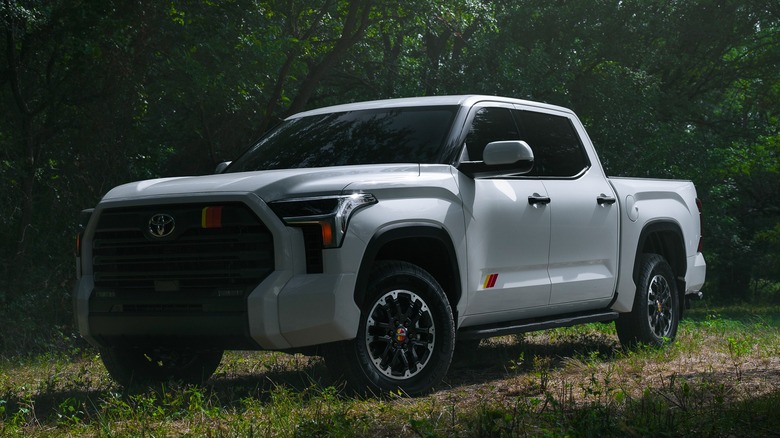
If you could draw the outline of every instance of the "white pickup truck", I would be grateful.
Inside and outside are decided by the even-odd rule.
[[[81,336],[98,347],[111,377],[123,384],[172,378],[200,382],[215,372],[225,349],[298,351],[323,355],[329,368],[355,388],[377,392],[401,390],[412,396],[430,391],[446,374],[455,350],[466,352],[481,338],[596,321],[615,321],[620,343],[662,345],[674,339],[687,299],[699,295],[707,269],[701,251],[701,205],[690,181],[607,178],[583,125],[571,110],[541,103],[490,96],[443,96],[373,101],[317,109],[289,117],[234,162],[220,165],[215,175],[155,179],[123,185],[111,190],[94,209],[83,211],[73,303]]]

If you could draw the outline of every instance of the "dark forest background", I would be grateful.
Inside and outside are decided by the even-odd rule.
[[[360,100],[408,96],[472,93],[505,95],[567,106],[576,111],[586,125],[609,175],[693,179],[704,204],[705,255],[709,266],[705,293],[709,303],[749,302],[760,305],[780,303],[780,2],[761,0],[492,0],[332,0],[310,1],[286,0],[135,1],[123,0],[0,0],[0,308],[0,353],[42,350],[74,338],[70,294],[74,275],[74,241],[79,210],[94,206],[105,192],[117,184],[149,177],[211,173],[218,162],[233,159],[279,119],[303,109]]]

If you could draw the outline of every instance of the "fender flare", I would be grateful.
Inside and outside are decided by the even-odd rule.
[[[405,222],[390,225],[379,229],[371,238],[367,246],[360,264],[356,281],[354,296],[355,304],[361,307],[366,289],[370,278],[370,272],[381,251],[389,244],[396,241],[410,239],[432,239],[442,244],[443,248],[447,253],[448,267],[453,274],[453,289],[449,296],[454,311],[462,294],[462,289],[457,254],[450,235],[442,225],[426,222]]]
[[[637,261],[640,257],[648,243],[648,239],[652,236],[658,233],[670,233],[675,237],[670,240],[658,242],[662,244],[664,251],[656,251],[665,258],[672,268],[674,273],[677,278],[684,278],[686,273],[687,267],[685,260],[686,256],[685,242],[682,230],[679,224],[673,221],[666,219],[660,219],[646,223],[640,234],[633,263],[632,277],[635,284],[638,284],[639,268]]]

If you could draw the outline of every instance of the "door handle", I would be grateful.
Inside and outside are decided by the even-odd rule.
[[[532,194],[534,195],[528,196],[528,201],[529,205],[534,206],[538,204],[540,204],[544,205],[548,204],[552,201],[549,197],[543,196],[537,193]]]
[[[609,196],[606,195],[602,193],[597,197],[597,201],[598,205],[611,205],[615,203],[616,202],[616,198]]]

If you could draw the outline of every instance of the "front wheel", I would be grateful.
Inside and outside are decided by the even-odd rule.
[[[406,262],[380,262],[372,271],[364,303],[362,307],[358,335],[354,340],[335,344],[326,355],[326,362],[330,371],[338,377],[343,378],[356,390],[377,393],[400,391],[410,396],[420,395],[428,392],[445,376],[452,359],[455,336],[453,314],[448,300],[440,285],[428,272],[417,266]]]
[[[133,384],[142,384],[155,383],[170,380],[181,380],[187,383],[199,384],[204,382],[214,373],[220,362],[223,354],[221,350],[192,351],[155,348],[146,350],[131,348],[109,347],[100,349],[101,358],[111,377],[123,386],[129,386]]]
[[[676,336],[680,315],[680,308],[679,297],[673,272],[670,266],[662,256],[655,254],[643,254],[640,260],[638,284],[632,311],[628,313],[621,314],[616,323],[617,333],[622,345],[630,347],[640,344],[646,344],[652,346],[661,346],[673,342]]]

